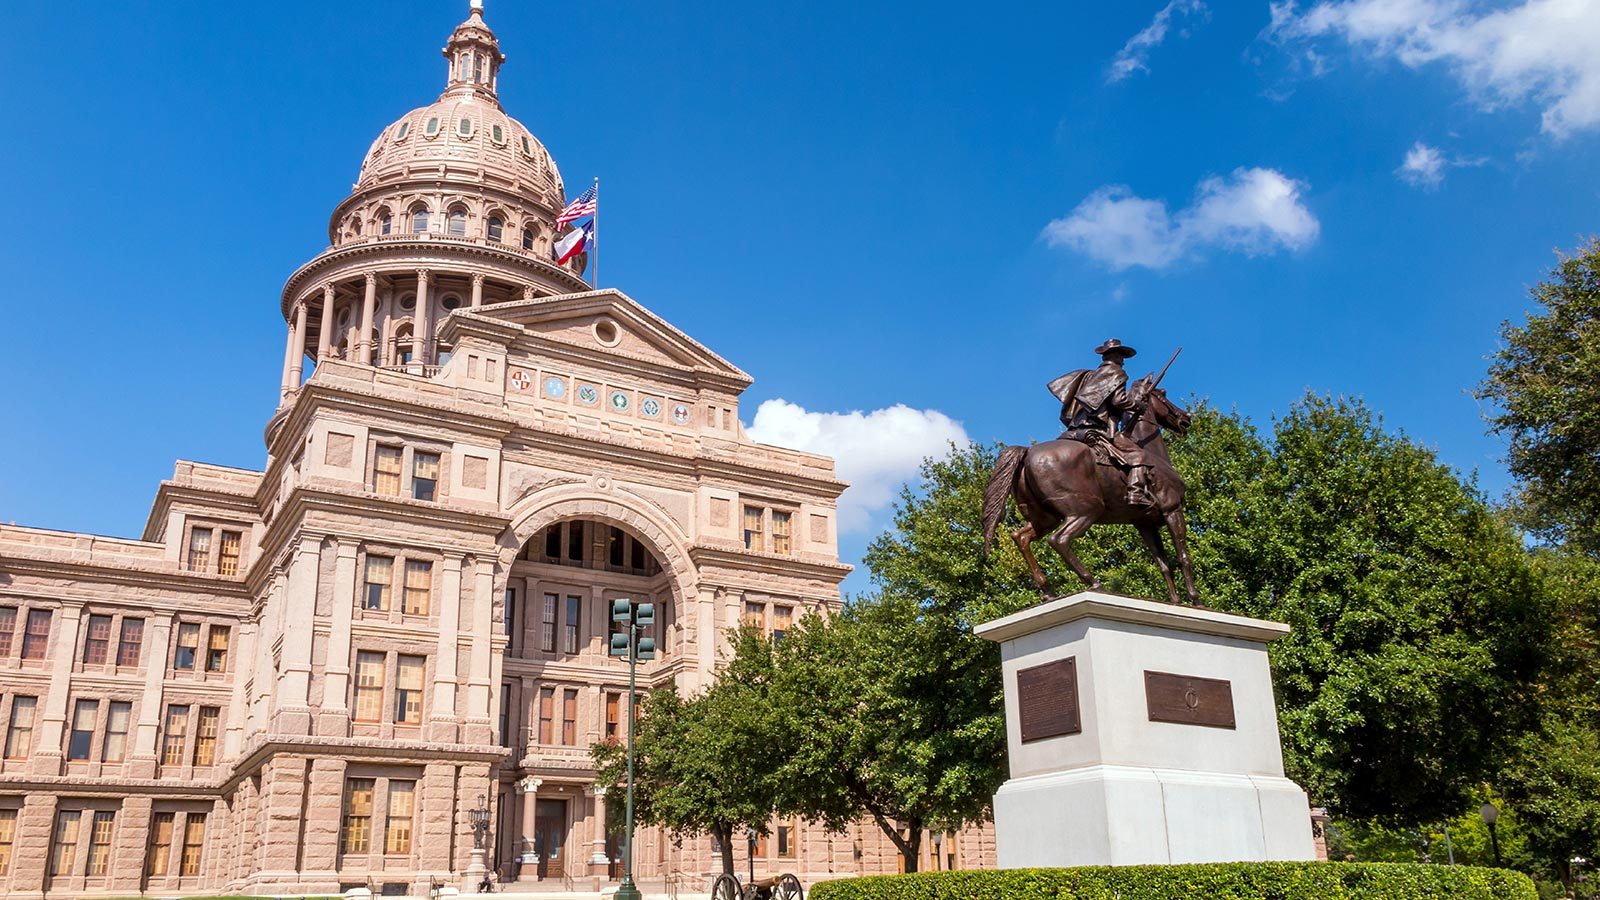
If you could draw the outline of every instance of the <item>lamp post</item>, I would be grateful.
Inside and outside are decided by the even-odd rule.
[[[1491,841],[1493,860],[1496,867],[1501,867],[1501,859],[1497,836],[1496,825],[1498,817],[1498,809],[1491,803],[1487,802],[1480,807],[1480,815],[1482,820],[1488,828]]]
[[[1573,885],[1573,900],[1581,900],[1581,891],[1580,884],[1587,879],[1582,873],[1582,869],[1588,865],[1589,861],[1581,856],[1574,856],[1569,862]]]
[[[655,640],[651,637],[640,637],[640,631],[652,628],[655,620],[653,605],[622,598],[612,602],[612,622],[624,625],[624,631],[611,634],[610,656],[627,657],[629,668],[627,759],[627,776],[625,806],[624,877],[615,896],[616,900],[642,900],[642,895],[635,883],[633,871],[634,821],[634,783],[636,704],[636,672],[638,660],[655,659]]]
[[[757,830],[753,827],[747,827],[746,831],[747,843],[747,857],[749,877],[748,883],[754,883],[754,861],[757,842],[759,836]]]
[[[477,806],[467,810],[469,824],[472,830],[474,843],[471,852],[466,881],[475,893],[483,893],[489,885],[487,861],[486,839],[489,826],[490,812],[484,794],[477,796]]]

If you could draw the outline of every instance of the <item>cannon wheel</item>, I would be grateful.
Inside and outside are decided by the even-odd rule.
[[[713,883],[711,893],[711,900],[743,900],[741,887],[736,877],[728,874],[722,874],[717,877]]]
[[[805,900],[799,878],[792,874],[786,873],[780,875],[773,896],[773,900]]]

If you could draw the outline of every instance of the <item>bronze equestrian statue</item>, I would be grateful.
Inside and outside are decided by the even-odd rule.
[[[1103,357],[1099,368],[1068,373],[1049,383],[1049,389],[1062,403],[1061,421],[1067,430],[1057,439],[1028,447],[1004,446],[986,489],[983,505],[984,553],[988,552],[1009,498],[1015,501],[1027,523],[1012,534],[1039,589],[1051,598],[1049,582],[1031,550],[1032,543],[1044,537],[1091,590],[1103,586],[1072,551],[1072,542],[1097,523],[1130,524],[1138,530],[1165,581],[1171,602],[1180,602],[1172,565],[1159,532],[1163,524],[1169,532],[1189,603],[1198,601],[1187,545],[1183,504],[1185,484],[1174,468],[1162,437],[1163,427],[1180,436],[1189,428],[1190,414],[1167,398],[1159,383],[1164,374],[1143,377],[1130,387],[1123,363],[1137,352],[1112,338],[1094,350]]]

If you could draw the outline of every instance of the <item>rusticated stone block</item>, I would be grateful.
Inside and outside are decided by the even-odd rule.
[[[133,795],[125,798],[118,813],[113,839],[112,855],[107,886],[112,891],[138,893],[142,883],[152,806],[152,798],[144,795]]]
[[[310,795],[306,798],[303,826],[302,872],[333,872],[336,867],[346,765],[343,759],[322,757],[313,760],[310,767],[309,784]]]

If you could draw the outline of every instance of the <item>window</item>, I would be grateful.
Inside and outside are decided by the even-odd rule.
[[[745,506],[743,510],[743,539],[746,549],[759,550],[765,550],[765,544],[763,530],[763,509],[757,507]]]
[[[0,607],[0,657],[6,657],[10,655],[16,624],[17,609],[13,607]]]
[[[345,814],[341,830],[341,852],[345,854],[365,853],[369,851],[373,797],[375,783],[373,779],[353,778],[347,780],[344,802]]]
[[[21,648],[21,658],[25,660],[44,660],[49,640],[52,614],[50,610],[35,609],[28,612]]]
[[[210,564],[212,530],[208,528],[191,528],[186,567],[191,571],[208,571]]]
[[[575,654],[579,651],[581,601],[579,597],[568,595],[566,599],[564,630],[564,652],[568,654]]]
[[[766,622],[765,613],[765,607],[763,603],[746,601],[743,619],[744,623],[764,630]]]
[[[438,481],[440,456],[434,453],[415,452],[413,459],[412,493],[415,499],[426,501],[434,501]]]
[[[564,692],[562,716],[562,744],[568,746],[576,745],[576,724],[578,691],[574,689],[568,689]]]
[[[402,140],[407,136],[409,129],[409,122],[405,121],[400,123],[396,130],[395,136],[395,140]]]
[[[13,696],[11,714],[6,740],[5,757],[12,759],[26,758],[31,752],[32,735],[37,703],[37,698],[32,696]]]
[[[509,637],[515,635],[515,590],[508,587],[505,591],[503,610],[503,622],[505,634]]]
[[[381,611],[388,609],[390,588],[392,581],[393,561],[391,557],[369,555],[366,560],[365,573],[365,590],[362,603],[362,609]]]
[[[58,811],[49,871],[51,878],[70,875],[75,855],[81,811]]]
[[[447,220],[448,233],[453,236],[465,236],[466,230],[466,215],[464,211],[458,210],[453,210],[449,212]]]
[[[102,756],[102,762],[121,762],[125,758],[127,738],[131,714],[131,703],[124,701],[113,701],[110,705],[107,720]]]
[[[231,629],[225,626],[212,625],[209,630],[207,651],[204,671],[214,673],[222,673],[226,671],[228,652],[231,634]]]
[[[533,155],[530,140],[527,135],[521,135],[521,146],[524,154],[531,157]]]
[[[89,759],[98,710],[99,702],[95,700],[78,699],[74,705],[68,741],[67,758],[71,761],[85,761]]]
[[[405,568],[405,580],[402,613],[410,615],[428,615],[430,611],[432,572],[432,562],[417,560],[407,560]]]
[[[112,617],[105,615],[89,615],[84,646],[83,663],[93,665],[103,665],[108,661],[112,621]]]
[[[398,672],[395,702],[395,722],[401,724],[419,724],[421,720],[425,657],[402,655],[398,657]]]
[[[502,127],[497,124],[492,127],[491,133],[492,139],[495,143],[500,144],[504,143],[504,135]]]
[[[162,756],[161,760],[163,765],[178,765],[182,764],[189,716],[189,705],[168,705],[162,744]]]
[[[194,670],[199,643],[200,625],[196,623],[180,623],[177,638],[177,645],[174,655],[173,668],[179,670]]]
[[[388,785],[388,799],[385,834],[385,850],[386,854],[403,855],[411,853],[414,805],[415,781],[390,781]]]
[[[15,837],[15,829],[18,812],[16,809],[0,809],[0,876],[6,876],[9,872]]]
[[[401,447],[379,445],[375,452],[374,473],[374,490],[379,494],[397,496],[400,491],[402,460],[403,452]]]
[[[580,562],[584,559],[584,548],[586,532],[585,523],[581,521],[568,522],[568,539],[567,556],[569,560]]]
[[[385,659],[383,653],[362,651],[357,653],[355,686],[354,691],[354,718],[358,721],[376,722],[381,720],[382,699],[384,680]]]
[[[487,235],[489,240],[496,242],[502,241],[504,224],[503,219],[497,216],[492,216],[488,218],[487,231]]]
[[[621,695],[613,692],[607,692],[605,700],[605,723],[604,738],[608,741],[617,741],[620,737],[620,709]]]
[[[793,610],[791,606],[774,606],[773,613],[773,620],[772,635],[775,640],[782,640],[792,626]]]
[[[792,552],[791,522],[792,517],[790,512],[773,510],[772,515],[772,549],[773,553],[788,554]]]
[[[777,826],[775,830],[777,849],[777,856],[781,858],[794,858],[796,854],[795,841],[795,827],[791,824],[782,824]]]
[[[97,877],[105,876],[108,870],[115,813],[111,811],[96,811],[93,815],[90,833],[90,845],[86,871],[86,876]]]
[[[429,229],[429,210],[425,207],[419,207],[412,211],[412,233],[426,233]]]
[[[511,694],[513,687],[509,684],[502,684],[502,691],[500,701],[500,707],[498,723],[499,745],[505,747],[512,747],[511,722]]]
[[[144,620],[139,618],[124,618],[121,624],[117,655],[117,665],[133,667],[139,665],[142,647],[142,635]]]
[[[164,876],[169,874],[171,849],[174,836],[175,814],[171,812],[158,812],[152,818],[146,868],[149,876]]]
[[[425,124],[425,134],[429,136],[435,135],[439,129],[439,119],[436,117],[429,117]]]
[[[546,593],[543,599],[540,638],[540,650],[554,653],[556,644],[556,631],[559,599],[557,594]]]
[[[554,688],[546,687],[540,689],[539,698],[539,708],[538,739],[540,744],[547,745],[552,744],[552,726],[554,715]]]
[[[473,128],[471,120],[466,118],[461,118],[458,122],[458,133],[463,136],[470,136],[473,132]]]
[[[201,707],[199,711],[199,720],[193,754],[193,766],[209,766],[214,764],[219,722],[220,707]]]
[[[238,575],[241,556],[241,548],[242,536],[240,532],[223,530],[221,534],[219,553],[219,574],[226,576]]]
[[[389,235],[392,231],[392,217],[387,211],[379,217],[379,227],[381,235]]]
[[[180,871],[180,876],[196,876],[200,874],[206,819],[205,815],[190,812],[186,817]]]
[[[614,526],[609,529],[608,552],[608,561],[611,566],[620,568],[624,564],[625,554],[625,536],[622,530]]]
[[[545,532],[545,556],[549,559],[559,559],[561,555],[561,529],[559,525],[550,525]]]
[[[534,246],[534,234],[532,229],[525,227],[522,231],[522,248],[525,250],[532,250]]]

